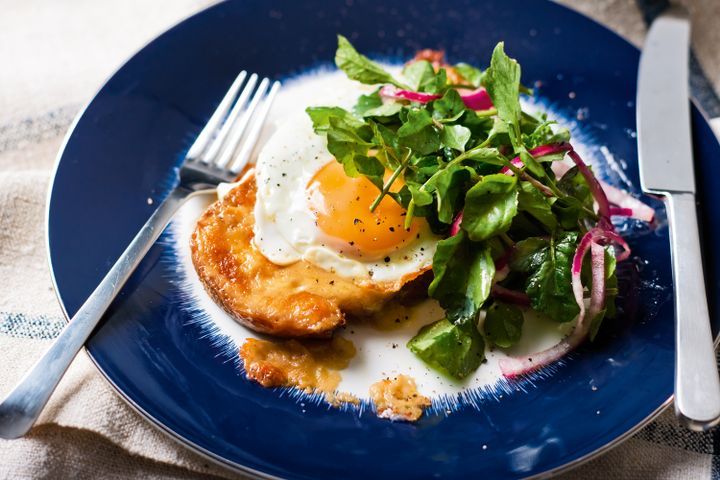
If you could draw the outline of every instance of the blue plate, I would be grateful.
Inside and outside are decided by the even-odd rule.
[[[553,374],[499,400],[488,399],[450,415],[430,414],[415,425],[392,423],[364,414],[308,404],[303,412],[294,400],[246,381],[234,363],[227,362],[186,311],[180,309],[169,250],[155,246],[114,303],[86,348],[98,367],[119,392],[149,420],[186,445],[236,469],[291,479],[420,478],[515,478],[551,472],[574,465],[608,448],[638,429],[669,403],[673,384],[674,349],[672,287],[666,227],[632,241],[633,252],[644,260],[635,280],[626,280],[620,315],[600,341],[582,348]],[[147,198],[158,200],[169,190],[172,172],[238,71],[243,69],[282,79],[332,60],[338,32],[347,35],[363,53],[400,60],[425,47],[446,49],[449,59],[485,65],[496,42],[505,39],[507,51],[522,63],[524,83],[538,82],[538,95],[572,118],[582,108],[577,127],[594,140],[594,154],[605,144],[616,158],[625,160],[628,179],[638,185],[634,105],[639,51],[607,29],[561,6],[534,0],[438,1],[414,2],[348,0],[342,3],[288,0],[229,2],[214,6],[168,30],[127,62],[104,86],[76,122],[61,153],[51,192],[48,219],[49,249],[57,291],[67,313],[72,316],[152,212]],[[720,189],[711,183],[720,175],[720,147],[702,114],[693,109],[694,143],[702,205],[720,205]],[[714,331],[720,324],[715,302],[720,293],[720,257],[708,248],[706,262]],[[709,207],[701,212],[707,245],[720,245],[720,221]]]

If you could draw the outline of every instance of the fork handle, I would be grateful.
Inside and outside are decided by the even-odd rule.
[[[676,316],[675,408],[677,417],[689,428],[698,431],[706,430],[717,424],[720,419],[720,384],[711,330],[701,255],[695,196],[691,193],[674,193],[666,197],[669,216]]]
[[[90,296],[81,307],[46,352],[0,404],[0,438],[11,439],[20,437],[27,433],[35,422],[67,369],[129,277],[165,228],[174,214],[189,196],[191,192],[177,187],[158,207]]]

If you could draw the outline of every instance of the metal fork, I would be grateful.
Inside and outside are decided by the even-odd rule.
[[[65,372],[129,277],[165,228],[179,208],[193,195],[212,192],[218,183],[232,181],[247,163],[273,101],[281,85],[264,77],[258,86],[258,75],[243,71],[239,74],[189,151],[179,171],[176,186],[154,212],[104,278],[47,351],[3,401],[0,405],[0,438],[10,439],[21,437],[30,430]]]

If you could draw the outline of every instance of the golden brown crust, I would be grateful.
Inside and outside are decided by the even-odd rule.
[[[191,253],[193,262],[201,281],[214,300],[239,322],[258,332],[287,337],[324,336],[345,322],[345,314],[366,315],[379,309],[390,296],[424,271],[409,275],[395,282],[383,284],[358,284],[303,261],[285,266],[273,264],[262,255],[252,242],[254,221],[253,210],[256,192],[255,178],[251,171],[247,173],[239,185],[205,211],[199,220],[191,238]]]

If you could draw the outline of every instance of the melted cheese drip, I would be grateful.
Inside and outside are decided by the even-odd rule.
[[[399,375],[392,379],[385,379],[370,386],[370,396],[376,406],[377,415],[382,418],[386,418],[395,421],[416,421],[422,416],[424,409],[431,405],[430,399],[420,394],[417,389],[416,384],[413,378],[406,375]]]
[[[307,392],[319,392],[324,394],[330,403],[350,402],[355,403],[358,399],[348,394],[336,393],[341,377],[339,371],[346,368],[356,353],[353,343],[336,335],[332,340],[290,340],[275,342],[248,338],[240,349],[240,355],[243,360],[247,377],[266,387],[296,387]]]

